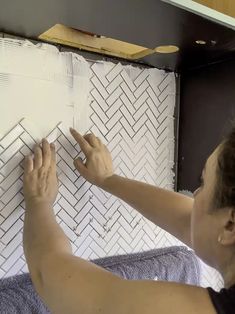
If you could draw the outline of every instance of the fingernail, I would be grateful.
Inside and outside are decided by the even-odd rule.
[[[76,131],[71,127],[70,126],[70,131],[72,132]]]

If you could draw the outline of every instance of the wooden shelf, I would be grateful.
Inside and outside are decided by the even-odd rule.
[[[200,4],[204,5],[217,11],[224,14],[228,15],[232,17],[235,17],[235,1],[233,0],[193,0],[196,2]]]

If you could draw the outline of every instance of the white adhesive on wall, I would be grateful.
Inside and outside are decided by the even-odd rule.
[[[43,44],[35,45],[28,41],[24,41],[9,39],[0,39],[0,121],[0,138],[24,117],[24,123],[34,138],[38,140],[47,135],[49,130],[53,129],[58,123],[58,121],[62,121],[66,127],[72,126],[84,134],[89,128],[89,111],[88,98],[90,90],[90,79],[91,73],[89,65],[84,58],[76,54],[60,52],[57,48],[51,45]]]

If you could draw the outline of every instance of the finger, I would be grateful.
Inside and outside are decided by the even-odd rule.
[[[84,136],[84,137],[91,146],[96,147],[99,145],[99,141],[98,141],[96,136],[94,134],[90,133],[85,135]]]
[[[105,146],[102,140],[98,137],[97,136],[97,140],[99,144],[99,146]]]
[[[29,155],[25,157],[24,162],[24,170],[25,174],[29,174],[32,170],[33,172],[33,160],[31,155]]]
[[[88,171],[86,167],[83,163],[81,158],[78,158],[74,160],[74,165],[79,172],[83,177],[87,178],[88,172]]]
[[[44,167],[48,169],[50,167],[51,161],[51,149],[49,144],[47,140],[45,139],[43,139],[42,142],[42,158],[43,156],[42,164]]]
[[[98,142],[100,145],[103,144],[100,138],[98,137],[96,137]]]
[[[53,143],[50,144],[51,156],[51,166],[55,168],[56,168],[56,153],[55,144]]]
[[[42,151],[40,146],[39,145],[35,145],[34,152],[34,168],[37,169],[41,168],[42,164]]]
[[[84,137],[80,135],[77,131],[71,128],[70,127],[70,131],[75,140],[77,141],[81,149],[85,155],[89,154],[90,150],[91,150],[91,146],[90,145],[84,138]]]

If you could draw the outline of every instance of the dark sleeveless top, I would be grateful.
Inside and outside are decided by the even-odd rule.
[[[223,288],[218,292],[210,287],[205,288],[208,290],[211,300],[218,314],[234,314],[235,312],[235,284],[228,289]]]

